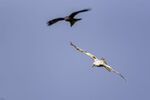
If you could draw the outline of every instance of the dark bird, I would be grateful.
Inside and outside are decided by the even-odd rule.
[[[70,14],[69,16],[57,18],[50,20],[47,22],[48,26],[49,26],[59,21],[65,20],[65,21],[69,22],[71,27],[78,21],[82,19],[80,18],[74,18],[78,13],[85,12],[90,10],[92,9],[82,9],[84,10],[77,11]]]
[[[77,50],[82,53],[83,53],[91,58],[93,58],[91,59],[95,62],[93,62],[93,66],[91,67],[101,67],[106,69],[107,71],[112,72],[118,75],[126,81],[126,80],[123,75],[119,72],[115,70],[110,66],[108,65],[106,60],[102,57],[103,58],[99,59],[94,55],[78,47],[74,44],[71,42],[70,45],[72,46]]]

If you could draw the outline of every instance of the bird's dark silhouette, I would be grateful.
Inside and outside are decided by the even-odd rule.
[[[71,13],[69,16],[57,18],[50,20],[47,22],[48,26],[49,26],[59,21],[65,20],[65,21],[69,22],[71,27],[78,21],[82,19],[80,18],[74,18],[78,13],[85,12],[90,10],[92,9],[85,9],[81,10]]]

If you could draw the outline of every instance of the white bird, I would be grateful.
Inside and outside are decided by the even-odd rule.
[[[91,59],[95,62],[93,62],[93,66],[91,67],[102,67],[106,69],[107,71],[112,72],[118,75],[125,80],[126,80],[124,76],[120,73],[112,68],[112,67],[108,65],[106,60],[102,57],[103,58],[99,59],[94,55],[86,51],[85,51],[82,49],[78,47],[71,42],[70,45],[74,47],[74,48],[82,53],[83,53],[91,58],[93,58]]]

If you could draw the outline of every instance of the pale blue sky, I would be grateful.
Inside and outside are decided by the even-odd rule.
[[[150,12],[149,0],[89,0],[84,1],[82,0],[0,0],[0,67],[0,98],[5,98],[5,100],[149,100],[150,98],[150,60]],[[92,64],[92,60],[83,54],[79,53],[73,48],[69,44],[70,41],[74,42],[78,46],[94,54],[100,58],[103,57],[107,59],[109,64],[122,73],[127,78],[127,83],[118,76],[112,73],[110,73],[101,68],[91,68]],[[66,16],[72,12],[78,10],[84,9],[87,8],[92,8],[92,10],[76,16],[84,19],[78,22],[73,27],[69,27],[69,23],[63,22],[59,22],[49,27],[46,24],[49,19]]]

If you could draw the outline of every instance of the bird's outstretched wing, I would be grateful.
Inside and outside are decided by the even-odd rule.
[[[49,20],[47,23],[48,27],[49,26],[59,21],[61,21],[65,19],[63,18],[54,18],[56,19]]]
[[[79,13],[89,11],[92,9],[82,9],[84,10],[80,10],[72,13],[68,16],[72,18]]]
[[[125,77],[119,72],[115,70],[110,66],[106,64],[105,63],[104,67],[107,71],[112,72],[118,75],[126,81]]]
[[[126,81],[125,77],[119,72],[113,69],[110,71],[118,75]]]
[[[70,45],[74,47],[74,48],[82,53],[86,54],[88,56],[94,60],[98,58],[97,57],[90,53],[86,51],[85,51],[82,49],[78,47],[71,42]]]

